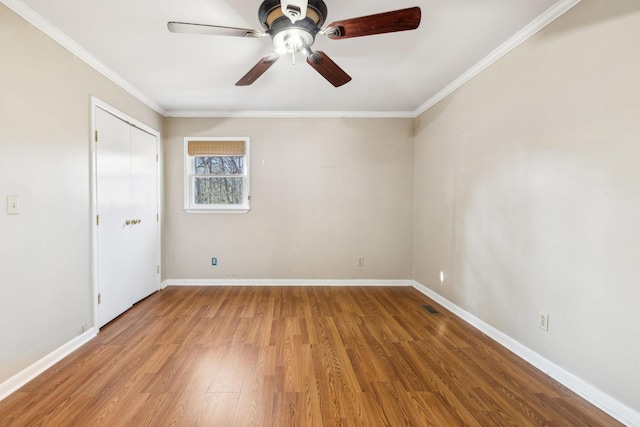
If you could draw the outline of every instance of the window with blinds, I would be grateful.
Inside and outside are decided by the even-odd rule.
[[[248,212],[250,196],[249,189],[249,138],[185,138],[185,210],[189,212]]]

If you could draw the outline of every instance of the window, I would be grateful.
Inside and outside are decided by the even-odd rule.
[[[187,212],[197,213],[216,212],[248,212],[250,196],[249,189],[249,138],[185,138],[184,143],[185,171],[185,200],[184,207]]]

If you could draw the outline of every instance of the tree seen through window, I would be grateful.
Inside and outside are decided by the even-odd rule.
[[[196,205],[230,205],[241,204],[243,199],[244,167],[244,157],[240,156],[198,156],[193,158],[195,175],[194,178],[194,201]]]

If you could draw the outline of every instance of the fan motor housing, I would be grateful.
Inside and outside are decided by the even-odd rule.
[[[265,0],[260,6],[258,12],[259,19],[266,33],[270,35],[272,38],[282,31],[291,29],[300,30],[310,33],[314,38],[325,21],[327,14],[327,8],[325,3],[321,0],[308,0],[307,13],[305,18],[294,23],[282,12],[280,0]]]

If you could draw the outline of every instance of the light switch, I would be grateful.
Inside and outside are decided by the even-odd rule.
[[[19,197],[17,196],[8,196],[7,199],[7,214],[12,215],[18,215],[19,213]]]

